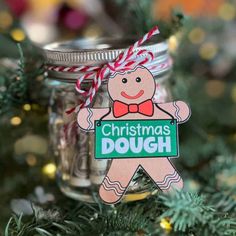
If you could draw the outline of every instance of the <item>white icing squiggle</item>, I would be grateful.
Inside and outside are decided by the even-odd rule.
[[[105,178],[106,180],[109,184],[114,186],[117,185],[117,187],[121,190],[125,191],[125,190],[124,186],[123,188],[120,182],[118,181],[111,181],[107,175]]]
[[[169,189],[172,183],[178,183],[181,179],[181,178],[179,175],[176,179],[172,179],[169,181],[167,186],[161,186],[160,188],[161,190],[165,190]]]
[[[176,117],[178,122],[180,122],[182,120],[180,116],[179,117],[179,113],[180,109],[176,103],[177,102],[173,102],[173,106],[176,108],[175,117]]]
[[[121,196],[124,194],[121,192],[122,193],[118,192],[118,191],[115,187],[111,186],[107,186],[106,182],[103,182],[102,185],[105,190],[110,191],[114,191],[117,196]]]
[[[176,178],[177,174],[178,175],[176,171],[173,172],[175,173],[168,175],[166,175],[163,181],[158,182],[157,180],[156,183],[158,185],[164,185],[170,180],[168,179],[172,179]]]
[[[93,115],[93,114],[92,110],[89,108],[87,108],[89,113],[87,118],[88,126],[88,130],[90,130],[93,126],[93,122],[92,124],[91,119]]]

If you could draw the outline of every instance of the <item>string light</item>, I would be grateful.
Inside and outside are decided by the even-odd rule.
[[[14,40],[19,42],[24,40],[25,38],[26,37],[24,32],[22,32],[24,31],[18,28],[15,29],[13,29],[10,34],[11,34],[11,36]]]
[[[206,60],[210,60],[214,58],[216,55],[218,51],[218,49],[216,45],[214,43],[208,42],[209,43],[205,43],[201,46],[199,51],[200,57]]]
[[[169,219],[167,218],[163,218],[163,220],[162,218],[160,223],[161,229],[162,227],[165,231],[166,232],[168,233],[171,232],[172,228],[172,226]]]
[[[28,154],[26,158],[26,161],[29,166],[35,166],[37,162],[37,158],[32,154]]]
[[[15,126],[17,126],[21,124],[22,122],[21,118],[17,116],[14,117],[13,116],[10,120],[10,123]]]
[[[8,28],[12,25],[13,20],[11,15],[6,11],[2,11],[1,13],[0,11],[0,29],[3,29],[4,30]]]
[[[171,52],[175,52],[177,50],[178,46],[178,41],[176,36],[174,35],[172,35],[169,39],[168,43],[169,45],[169,49]]]
[[[217,80],[210,80],[212,81],[208,81],[205,86],[206,92],[208,95],[209,96],[213,98],[217,98],[223,95],[223,94],[225,90],[225,83],[221,81]]]
[[[198,28],[194,28],[189,34],[188,37],[191,42],[191,43],[195,44],[199,44],[203,42],[205,38],[205,33],[203,29],[199,27],[196,27]]]
[[[25,111],[30,111],[31,109],[31,105],[29,104],[25,104],[24,103],[23,108]]]
[[[234,19],[236,15],[236,10],[233,4],[227,3],[225,3],[220,6],[218,14],[219,14],[219,17],[226,21],[230,21]]]
[[[44,174],[50,178],[54,178],[55,177],[56,169],[56,165],[53,163],[49,163],[45,165],[42,170],[43,174]]]

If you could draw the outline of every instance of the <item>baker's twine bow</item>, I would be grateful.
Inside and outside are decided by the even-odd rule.
[[[80,76],[76,83],[76,90],[82,95],[86,97],[85,101],[76,107],[66,112],[69,114],[74,111],[77,112],[82,108],[89,106],[92,102],[93,99],[101,85],[103,80],[113,73],[120,71],[126,71],[136,67],[136,66],[143,65],[150,63],[154,58],[153,53],[145,49],[139,50],[136,49],[141,46],[144,42],[148,40],[155,35],[159,34],[159,30],[157,26],[155,26],[146,34],[140,39],[127,49],[123,52],[112,62],[107,63],[100,66],[85,66],[66,68],[66,71],[80,72],[85,73],[81,76]],[[92,85],[88,91],[81,89],[83,81],[92,77]]]

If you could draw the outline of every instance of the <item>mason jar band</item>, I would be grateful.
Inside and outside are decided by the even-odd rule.
[[[43,48],[44,52],[45,59],[46,64],[63,65],[67,65],[71,66],[76,65],[95,65],[101,64],[112,61],[122,52],[130,45],[136,41],[136,39],[126,39],[112,38],[108,39],[104,38],[105,39],[83,39],[72,41],[68,41],[60,43],[54,43],[47,45]],[[137,50],[143,50],[151,51],[156,57],[156,55],[160,56],[167,53],[168,45],[164,42],[158,43],[151,41],[147,44],[139,47]]]
[[[116,38],[112,39],[103,39],[95,40],[97,39],[83,40],[85,39],[80,40],[70,41],[59,43],[55,43],[47,45],[43,48],[43,52],[45,60],[45,64],[47,72],[47,78],[52,79],[70,83],[75,83],[78,78],[82,73],[66,69],[75,66],[89,65],[98,66],[107,62],[113,61],[122,52],[131,44],[136,40],[134,39],[121,39]],[[147,66],[154,76],[158,76],[162,77],[170,73],[172,66],[172,61],[170,56],[168,52],[168,46],[166,42],[155,43],[152,38],[149,43],[136,49],[137,50],[147,50],[153,53],[155,59],[149,64]],[[86,81],[90,82],[89,80]]]

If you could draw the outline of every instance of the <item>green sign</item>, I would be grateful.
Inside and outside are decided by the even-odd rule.
[[[95,159],[133,158],[148,157],[178,157],[178,136],[177,125],[176,120],[164,119],[166,120],[113,120],[95,121]]]

